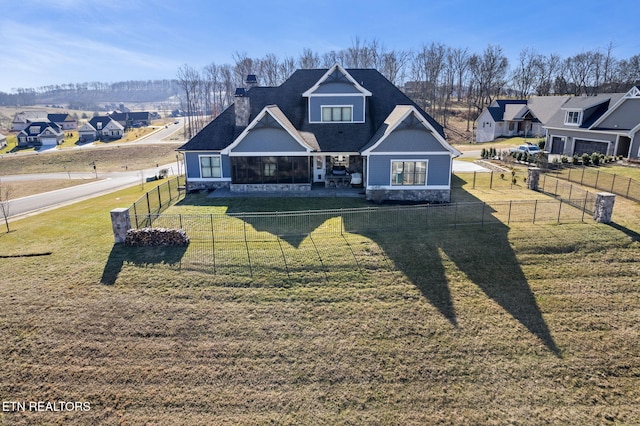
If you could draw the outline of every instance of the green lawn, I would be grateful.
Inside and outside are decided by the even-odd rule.
[[[76,150],[61,150],[39,154],[11,154],[0,156],[0,175],[6,175],[32,173],[67,172],[93,172],[93,162],[95,161],[99,172],[112,172],[143,169],[165,164],[175,163],[177,154],[175,150],[180,144],[166,144],[144,145],[127,144],[116,147],[99,147]]]
[[[0,340],[1,391],[2,401],[89,401],[91,411],[66,413],[0,413],[0,424],[438,424],[634,424],[640,416],[640,341],[637,325],[640,321],[638,204],[621,201],[613,226],[591,223],[563,225],[498,225],[449,229],[419,229],[337,235],[322,232],[322,223],[308,237],[280,238],[263,228],[261,238],[221,242],[214,250],[222,256],[214,271],[210,264],[185,264],[181,259],[195,252],[207,260],[213,247],[138,249],[114,246],[108,210],[128,206],[143,193],[138,186],[12,223],[13,232],[0,234]],[[201,198],[190,207],[214,211],[258,210],[262,207],[297,210],[304,198],[260,205],[242,199],[224,201]],[[331,206],[337,199],[307,201],[306,209]],[[491,190],[468,190],[468,197],[483,198]]]

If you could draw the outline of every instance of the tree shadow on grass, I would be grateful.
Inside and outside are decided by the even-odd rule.
[[[239,218],[256,230],[278,236],[297,248],[304,239],[331,218],[341,217],[342,225],[347,231],[359,233],[377,243],[396,266],[421,292],[426,299],[453,325],[457,327],[458,321],[445,266],[445,256],[473,283],[535,336],[555,355],[560,356],[560,352],[545,321],[509,240],[509,228],[491,215],[492,211],[487,205],[482,207],[482,222],[486,226],[453,226],[450,218],[474,212],[465,212],[455,205],[434,206],[425,216],[420,216],[409,208],[403,210],[404,216],[394,222],[390,217],[385,217],[384,209],[379,209],[367,216],[335,212],[319,215],[302,214],[299,221],[279,221],[269,217],[258,215],[245,215]],[[245,207],[234,207],[233,201],[226,200],[230,214],[246,211]],[[461,189],[464,201],[482,203],[479,199]]]
[[[115,244],[112,248],[101,278],[100,283],[107,285],[114,285],[125,263],[130,263],[139,266],[147,266],[163,264],[175,265],[180,263],[187,249],[187,246],[144,247],[137,247],[127,246],[123,244]]]

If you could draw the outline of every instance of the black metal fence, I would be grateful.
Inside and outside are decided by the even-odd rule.
[[[135,223],[135,228],[139,228],[151,226],[152,218],[161,213],[178,199],[184,195],[182,188],[184,184],[184,177],[180,176],[176,176],[167,180],[148,192],[136,201],[129,209],[130,217],[133,223]]]
[[[218,275],[232,275],[252,277],[269,275],[308,280],[331,280],[331,274],[341,271],[363,273],[369,269],[374,273],[382,272],[380,264],[370,265],[373,252],[385,258],[380,248],[373,242],[379,236],[400,233],[439,231],[467,226],[502,226],[515,222],[542,223],[557,223],[582,222],[586,212],[560,199],[543,200],[459,203],[435,205],[380,207],[311,211],[195,215],[191,214],[155,214],[132,217],[132,222],[147,226],[184,229],[191,240],[189,246],[179,250],[179,257],[173,261],[163,258],[162,262],[181,268],[205,271]],[[389,267],[388,273],[395,269]]]
[[[452,188],[470,187],[472,189],[492,189],[496,190],[507,189],[526,189],[526,185],[527,171],[522,169],[515,169],[513,173],[507,171],[503,172],[497,172],[493,171],[487,172],[459,172],[455,173],[452,183]]]
[[[597,195],[584,189],[560,179],[544,174],[540,176],[538,190],[554,197],[591,215],[595,212]]]
[[[210,239],[222,241],[253,241],[269,239],[281,236],[303,236],[313,233],[322,234],[365,233],[407,230],[423,230],[470,225],[488,225],[518,223],[572,223],[584,221],[585,215],[584,205],[591,205],[591,196],[587,202],[576,197],[566,199],[458,203],[430,205],[375,207],[344,209],[280,212],[195,215],[191,214],[151,214],[137,215],[131,219],[139,228],[147,226],[184,229],[191,239]]]
[[[629,177],[619,175],[606,172],[598,168],[584,167],[575,167],[569,166],[553,170],[548,170],[545,174],[564,180],[600,190],[609,192],[636,201],[640,201],[640,182]]]

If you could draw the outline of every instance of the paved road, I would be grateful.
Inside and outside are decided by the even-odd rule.
[[[176,163],[169,164],[139,171],[104,173],[97,173],[101,180],[71,187],[11,200],[9,204],[9,217],[13,219],[47,210],[87,199],[138,184],[150,176],[156,176],[161,169],[167,169],[170,175],[176,174]],[[78,179],[87,178],[96,178],[94,173],[47,173],[40,174],[5,176],[1,177],[3,182],[49,179],[68,179],[69,177]]]
[[[177,163],[173,163],[143,170],[122,172],[98,173],[99,181],[78,185],[71,187],[12,200],[9,203],[9,217],[13,219],[58,207],[125,188],[137,184],[151,176],[156,176],[161,169],[167,169],[170,175],[176,174]],[[93,173],[55,173],[29,174],[5,176],[0,177],[3,182],[26,181],[34,181],[46,179],[95,179],[97,174]],[[163,140],[178,130],[182,124],[182,119],[176,119],[178,124],[172,123],[166,126],[160,127],[154,132],[134,142],[128,142],[127,145],[138,144],[177,143],[184,142],[179,140]],[[105,145],[86,144],[72,149],[88,149]],[[39,150],[38,155],[46,154],[47,151]],[[29,155],[27,152],[19,155]]]

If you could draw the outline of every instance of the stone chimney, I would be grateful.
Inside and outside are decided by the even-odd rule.
[[[234,104],[235,112],[235,125],[239,127],[244,127],[248,126],[249,122],[250,108],[250,102],[248,94],[244,88],[237,88],[235,92],[235,100]]]

